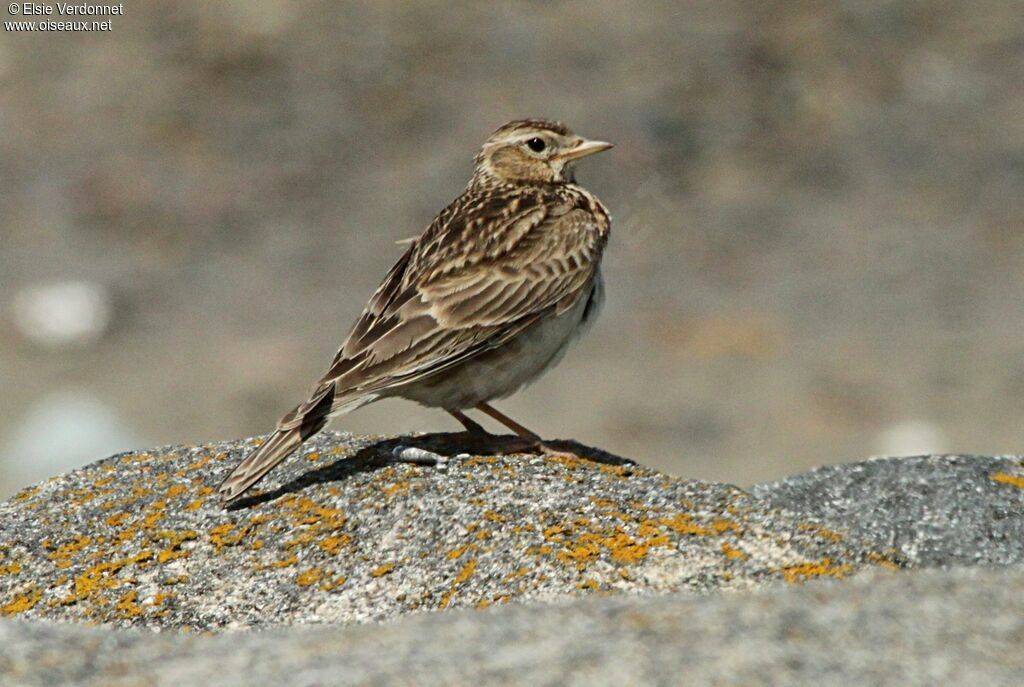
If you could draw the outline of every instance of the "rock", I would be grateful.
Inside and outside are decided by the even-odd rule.
[[[919,566],[1017,564],[1024,563],[1024,462],[1019,457],[921,456],[906,458],[889,458],[821,468],[749,490],[753,495],[829,527],[852,533],[880,547],[894,547],[908,562]]]
[[[776,580],[795,582],[818,577],[842,578],[870,566],[897,567],[901,561],[883,548],[772,507],[733,486],[677,479],[590,449],[597,460],[457,455],[451,434],[381,440],[323,432],[269,477],[268,490],[226,512],[212,492],[228,471],[255,444],[253,440],[121,454],[28,488],[0,507],[0,612],[24,618],[75,619],[114,625],[199,629],[384,620],[406,613],[611,593],[707,592],[757,587]],[[396,462],[395,455],[455,454],[437,467]]]
[[[6,620],[0,623],[0,672],[10,683],[25,687],[60,685],[202,685],[210,687],[286,684],[295,686],[388,684],[405,685],[618,685],[657,684],[914,686],[959,685],[978,687],[1019,685],[1024,666],[1019,640],[1024,633],[1024,572],[1020,568],[933,570],[897,574],[868,572],[847,581],[814,582],[797,586],[775,584],[752,593],[703,596],[676,594],[656,597],[595,597],[554,605],[520,605],[408,617],[389,623],[342,627],[278,628],[256,633],[227,633],[210,636],[168,632],[158,634],[74,625]]]

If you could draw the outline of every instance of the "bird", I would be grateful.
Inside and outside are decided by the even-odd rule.
[[[448,412],[476,437],[494,437],[464,412],[477,409],[515,432],[521,447],[556,453],[536,434],[490,405],[529,384],[560,361],[571,343],[591,325],[602,305],[604,289],[600,265],[609,236],[611,217],[598,198],[575,182],[575,165],[581,159],[614,147],[611,143],[580,137],[559,121],[520,118],[500,126],[486,140],[475,157],[472,175],[464,191],[438,214],[387,273],[309,397],[281,418],[272,434],[237,465],[217,488],[225,506],[235,501],[336,416],[378,400],[399,397]]]

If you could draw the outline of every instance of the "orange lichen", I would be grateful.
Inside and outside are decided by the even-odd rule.
[[[392,572],[395,568],[395,563],[387,563],[377,567],[370,573],[372,577],[377,578],[388,574]]]
[[[15,615],[30,610],[39,602],[42,597],[42,590],[33,586],[25,593],[20,595],[16,595],[12,600],[2,607],[0,607],[0,615]]]
[[[636,563],[643,559],[647,554],[649,547],[647,544],[637,542],[631,537],[624,533],[621,533],[605,540],[604,544],[608,549],[613,560],[622,563]]]
[[[14,501],[22,501],[30,499],[41,491],[41,487],[36,486],[34,487],[29,487],[22,490],[14,497]]]
[[[564,540],[564,534],[567,528],[560,525],[553,525],[544,529],[542,533],[545,538],[550,541],[560,541]]]
[[[347,578],[345,575],[339,575],[332,580],[326,580],[318,587],[322,591],[330,591],[341,586],[346,582]]]
[[[466,544],[450,551],[446,555],[447,558],[451,560],[456,560],[466,553],[469,550],[477,548],[477,544]]]
[[[70,567],[72,555],[82,550],[94,540],[91,537],[79,535],[69,542],[58,546],[56,550],[49,555],[49,559],[55,562],[56,566],[62,568]],[[42,541],[44,547],[49,548],[52,546],[49,539]]]
[[[599,556],[601,552],[600,547],[592,541],[589,541],[556,553],[556,558],[564,563],[568,563],[582,564]]]
[[[204,499],[197,499],[190,502],[185,506],[184,505],[183,510],[190,511],[194,511],[200,509],[204,503]]]
[[[211,461],[212,457],[211,456],[207,456],[186,466],[186,470],[195,470],[201,468]],[[222,453],[217,456],[217,460],[223,460],[226,455]]]
[[[843,541],[843,535],[839,533],[815,523],[804,523],[799,526],[799,530],[812,532],[821,538],[829,541],[838,542]]]
[[[101,590],[118,586],[121,582],[114,577],[120,570],[128,566],[144,562],[152,558],[153,554],[150,550],[145,550],[128,558],[99,563],[87,569],[75,578],[73,592],[66,597],[56,600],[55,604],[64,605],[73,604],[92,595]]]
[[[1024,489],[1024,476],[1015,476],[1003,472],[999,472],[990,476],[989,479],[996,482],[1005,484]]]
[[[897,571],[901,568],[896,562],[880,554],[874,552],[870,552],[866,555],[866,559],[870,562],[886,569],[893,571]]]
[[[143,608],[136,603],[137,595],[137,591],[129,591],[121,597],[115,605],[115,609],[122,618],[128,618],[137,617],[143,615]]]
[[[388,496],[393,496],[407,493],[411,487],[410,483],[407,481],[402,481],[391,484],[388,484],[381,487],[383,493]]]
[[[292,524],[297,526],[310,525],[315,525],[317,531],[324,532],[328,530],[342,528],[348,519],[341,510],[323,506],[305,496],[292,495],[281,499],[279,505],[286,514]]]
[[[642,522],[637,530],[637,535],[645,539],[645,543],[649,546],[669,546],[671,542],[667,534],[661,531],[655,522],[649,519]]]
[[[509,582],[518,578],[524,576],[529,573],[529,569],[526,567],[521,567],[516,570],[510,573],[504,578],[504,582]]]
[[[728,558],[738,560],[745,560],[749,558],[749,555],[742,551],[735,548],[726,542],[721,543],[721,552]]]
[[[176,594],[168,592],[160,592],[155,594],[152,600],[151,605],[155,607],[163,605],[168,601],[176,597]]]
[[[343,548],[349,546],[352,540],[351,536],[345,534],[328,537],[318,542],[318,547],[327,553],[333,555],[339,554]]]
[[[284,543],[284,548],[288,549],[314,541],[315,533],[310,531],[306,531],[302,533]]]
[[[264,565],[260,565],[255,567],[256,570],[261,570],[274,568],[279,569],[292,566],[298,562],[298,556],[293,554],[287,558],[269,563]]]
[[[848,564],[835,565],[831,559],[825,558],[816,563],[804,563],[787,566],[782,569],[783,577],[788,583],[795,583],[818,577],[826,576],[841,579],[851,572],[852,566]]]
[[[581,582],[577,585],[577,589],[584,590],[598,590],[600,586],[598,582],[592,579],[588,579]]]
[[[179,484],[176,484],[169,487],[166,491],[166,495],[169,499],[180,495],[188,490],[187,486]]]
[[[215,546],[215,553],[219,553],[225,547],[235,546],[240,544],[253,527],[251,523],[243,525],[239,523],[226,522],[211,529],[208,536],[210,541]],[[231,533],[237,527],[237,531]]]
[[[158,563],[163,564],[171,560],[190,556],[190,552],[181,550],[180,546],[185,541],[197,539],[200,535],[194,530],[176,531],[167,530],[156,533],[157,538],[166,539],[169,541],[167,548],[159,552],[157,556]]]
[[[188,576],[183,574],[165,578],[159,583],[163,585],[170,586],[188,581]]]
[[[477,565],[476,559],[469,559],[463,567],[455,579],[454,583],[457,585],[461,584],[468,580],[474,573]]]
[[[305,456],[308,461],[313,462],[318,461],[321,457],[320,453],[315,451],[309,453]]]
[[[310,586],[319,582],[323,579],[324,573],[322,568],[312,568],[296,575],[296,585],[303,587]]]
[[[0,566],[0,576],[5,575],[12,575],[17,574],[21,572],[22,568],[21,564],[19,562],[15,562],[7,565]]]
[[[684,513],[678,513],[673,518],[664,517],[659,519],[657,523],[669,527],[680,535],[706,536],[715,534],[714,530],[695,523],[689,515]]]
[[[726,532],[736,532],[741,531],[742,528],[735,522],[724,518],[717,518],[711,522],[711,528],[718,534],[722,534]]]

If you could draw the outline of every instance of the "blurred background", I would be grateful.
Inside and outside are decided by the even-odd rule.
[[[463,3],[378,1],[178,0],[127,3],[109,33],[2,33],[0,55],[0,493],[118,450],[168,443],[206,442],[267,432],[322,373],[355,316],[402,249],[395,241],[418,234],[467,182],[474,153],[489,132],[509,119],[532,115],[561,119],[583,135],[614,141],[618,147],[581,165],[579,179],[609,206],[616,220],[605,262],[609,301],[592,333],[548,377],[498,407],[548,437],[573,437],[679,475],[749,484],[826,463],[923,451],[1024,452],[1024,14],[1019,0],[692,1]],[[358,432],[455,431],[448,415],[390,400],[335,421],[333,427]]]

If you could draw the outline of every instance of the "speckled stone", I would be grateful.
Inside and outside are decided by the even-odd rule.
[[[734,486],[677,479],[592,450],[595,460],[544,458],[530,455],[454,457],[436,466],[395,462],[396,447],[407,446],[453,456],[456,436],[436,435],[386,440],[323,432],[269,477],[266,490],[226,512],[213,494],[214,487],[254,443],[254,439],[193,447],[171,447],[114,456],[25,490],[0,507],[0,613],[21,618],[84,620],[113,625],[200,629],[382,620],[413,612],[612,593],[640,594],[751,588],[775,580],[795,582],[822,576],[842,578],[870,566],[898,567],[899,557],[805,518],[774,510]]]
[[[1024,563],[1024,461],[1019,457],[998,457],[943,455],[900,458],[880,458],[857,463],[825,467],[750,489],[754,495],[820,523],[854,533],[880,547],[895,547],[906,561],[917,566],[954,565],[999,565]]]
[[[658,597],[593,597],[560,604],[520,605],[400,618],[390,623],[335,627],[273,628],[266,631],[205,636],[178,632],[153,633],[42,622],[0,620],[0,683],[29,687],[71,686],[94,687],[180,686],[229,687],[265,684],[295,687],[366,685],[519,685],[546,686],[715,685],[897,687],[1018,687],[1024,674],[1024,570],[984,568],[888,573],[866,572],[849,580],[790,585],[781,583],[739,594],[714,595],[670,594]]]

